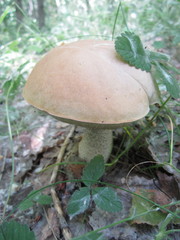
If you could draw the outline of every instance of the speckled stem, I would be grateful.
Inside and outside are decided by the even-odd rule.
[[[107,162],[110,156],[112,149],[113,142],[112,137],[112,130],[102,129],[90,128],[86,128],[84,135],[82,139],[79,144],[79,157],[89,162],[89,161],[97,155],[101,155],[104,157],[104,161]]]

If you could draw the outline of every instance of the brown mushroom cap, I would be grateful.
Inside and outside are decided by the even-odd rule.
[[[149,110],[149,104],[157,102],[157,93],[152,79],[149,73],[136,68],[129,65],[120,59],[115,52],[113,41],[91,40],[81,40],[76,42],[60,46],[53,49],[47,54],[37,63],[29,77],[23,91],[24,98],[31,104],[37,108],[47,112],[63,121],[83,126],[107,128],[119,127],[123,123],[135,121],[145,116]]]

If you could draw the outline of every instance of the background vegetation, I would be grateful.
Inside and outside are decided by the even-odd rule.
[[[81,38],[89,38],[112,39],[112,35],[115,18],[119,1],[115,0],[92,1],[86,0],[77,1],[73,0],[69,1],[57,0],[52,1],[48,0],[38,0],[24,1],[20,0],[14,1],[10,0],[0,1],[0,47],[1,51],[0,60],[1,68],[0,77],[1,91],[0,100],[3,104],[9,80],[16,82],[16,92],[11,90],[11,95],[17,96],[17,91],[20,92],[27,75],[30,71],[34,63],[46,52],[54,46],[58,45],[62,41],[72,41]],[[125,18],[128,24],[130,30],[135,31],[142,39],[146,41],[147,46],[153,46],[161,51],[170,53],[174,61],[179,61],[179,50],[180,33],[179,28],[179,14],[180,6],[178,0],[158,0],[153,2],[149,0],[143,1],[132,1],[128,0],[122,2]],[[114,38],[126,29],[123,15],[121,11],[117,19]],[[17,118],[15,108],[14,114],[10,114],[12,119]]]

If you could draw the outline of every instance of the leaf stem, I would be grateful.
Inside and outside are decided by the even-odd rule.
[[[12,192],[12,187],[14,180],[15,165],[14,160],[14,145],[13,141],[11,125],[9,113],[9,96],[13,87],[14,83],[15,82],[11,81],[11,84],[7,92],[5,103],[6,116],[7,120],[8,130],[10,142],[10,147],[12,156],[12,160],[11,164],[12,168],[11,172],[10,181],[8,192],[8,194],[4,207],[2,216],[2,220],[4,218],[8,202]]]
[[[112,41],[114,39],[115,29],[117,21],[118,15],[119,15],[119,11],[121,4],[121,0],[118,5],[117,11],[115,17],[113,28],[112,33]]]
[[[165,236],[171,233],[178,232],[180,232],[180,229],[175,229],[166,231],[166,228],[167,226],[174,218],[171,213],[169,213],[164,220],[160,225],[159,229],[159,233],[155,236],[155,240],[160,240],[164,239]]]
[[[173,143],[174,145],[173,140],[173,123],[171,118],[170,117],[169,115],[168,117],[170,121],[171,130],[170,145],[170,157],[169,161],[170,165],[173,165]]]
[[[122,2],[120,2],[120,6],[123,17],[124,22],[128,32],[130,32],[126,19],[124,12],[124,10],[122,6]]]

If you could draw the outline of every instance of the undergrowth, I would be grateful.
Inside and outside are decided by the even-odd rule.
[[[1,69],[1,87],[2,91],[0,97],[1,110],[0,123],[0,138],[3,139],[9,137],[9,142],[11,153],[12,167],[7,199],[6,200],[1,218],[0,233],[0,240],[21,239],[33,240],[35,237],[33,233],[28,227],[10,219],[14,212],[19,208],[22,212],[36,204],[42,205],[47,205],[52,204],[52,199],[48,196],[40,193],[45,189],[61,183],[74,182],[79,182],[84,184],[85,186],[76,191],[72,196],[67,209],[68,214],[71,218],[86,211],[94,201],[96,205],[104,210],[117,211],[121,210],[121,202],[116,193],[116,189],[128,192],[133,196],[136,197],[148,207],[146,211],[139,213],[132,213],[129,217],[103,227],[79,237],[73,238],[75,240],[91,239],[100,240],[105,239],[101,231],[108,228],[124,223],[145,215],[152,214],[156,214],[161,208],[165,213],[159,224],[159,229],[155,237],[156,240],[163,240],[170,234],[180,230],[167,228],[169,224],[177,221],[180,217],[178,207],[173,211],[169,210],[169,207],[178,205],[180,201],[175,201],[167,205],[161,206],[149,199],[146,195],[138,194],[115,185],[100,181],[100,179],[105,172],[105,167],[100,156],[92,160],[88,166],[86,166],[81,180],[76,179],[56,182],[55,184],[45,186],[37,191],[32,192],[17,206],[7,215],[6,210],[12,191],[12,186],[14,182],[14,150],[13,137],[28,127],[28,123],[22,123],[22,117],[24,114],[20,108],[16,107],[16,103],[18,103],[25,80],[29,71],[42,54],[46,52],[60,41],[97,36],[96,31],[91,28],[87,33],[87,27],[83,27],[79,33],[81,27],[81,23],[77,23],[74,18],[71,19],[76,27],[73,32],[69,33],[65,27],[60,35],[55,27],[41,33],[24,11],[25,20],[23,23],[24,33],[17,33],[16,37],[8,38],[8,35],[5,36],[6,41],[2,42],[1,50],[2,54],[0,60],[3,63]],[[117,163],[134,145],[146,132],[150,132],[153,127],[154,120],[158,118],[164,128],[168,140],[169,152],[169,161],[157,162],[157,168],[167,166],[173,169],[176,173],[180,172],[173,163],[173,158],[174,140],[180,131],[178,127],[177,114],[170,106],[177,107],[178,105],[175,99],[167,95],[166,89],[161,83],[160,90],[162,93],[161,104],[146,122],[146,126],[134,137],[131,140],[124,150],[117,155],[112,162],[107,164],[106,167],[111,167]],[[176,2],[174,1],[168,13],[168,1],[165,2],[165,9],[168,15],[162,15],[158,3],[152,5],[154,12],[150,13],[150,9],[138,10],[139,18],[135,20],[137,25],[140,21],[137,31],[139,35],[146,28],[146,36],[152,39],[154,47],[163,51],[162,47],[166,46],[165,53],[171,48],[171,54],[173,47],[177,48],[179,36],[175,27],[171,28],[168,24],[169,20],[169,13],[176,21]],[[119,4],[117,12],[117,4],[111,13],[115,20],[109,22],[109,16],[105,15],[101,18],[100,12],[93,13],[92,15],[88,15],[88,21],[90,24],[95,14],[100,24],[98,31],[98,37],[102,38],[111,39],[111,30],[113,38],[117,37],[116,29],[123,25],[123,30],[126,29],[127,23],[133,13],[131,4],[127,6],[124,2],[124,10],[119,18],[119,14],[123,7]],[[162,21],[160,29],[153,29],[154,23],[145,21],[145,11],[150,15],[153,13],[156,18],[160,16]],[[0,17],[0,26],[4,29],[3,21],[13,13],[13,5],[9,4]],[[167,128],[163,117],[167,118],[170,124],[170,129]],[[179,73],[175,67],[171,67],[172,72]],[[178,92],[176,87],[173,97],[177,97]],[[19,233],[18,238],[16,237],[15,228]],[[95,9],[101,9],[102,6],[97,5]],[[134,30],[135,28],[133,24],[129,27]],[[84,208],[81,207],[85,201]],[[97,168],[93,167],[95,163]],[[159,30],[159,36],[157,37]]]

